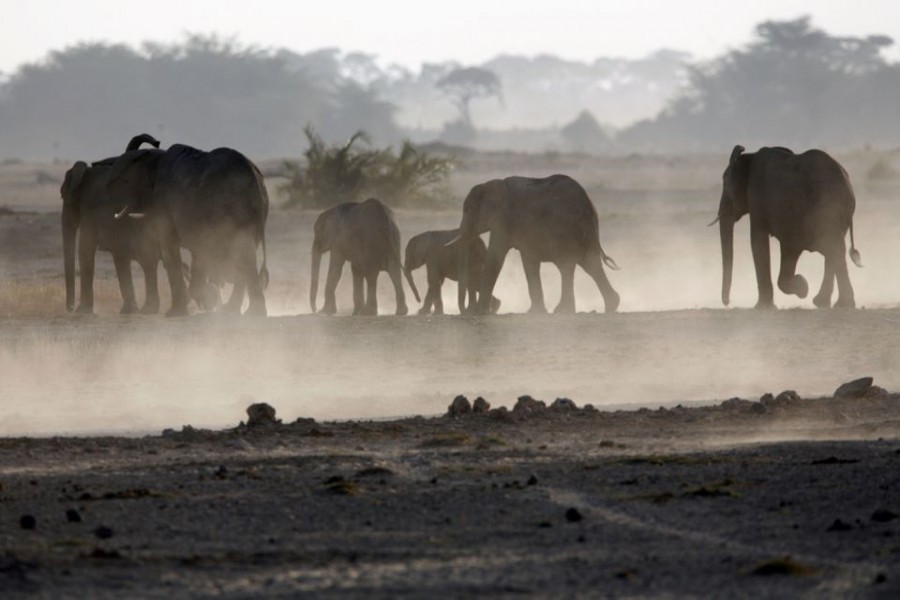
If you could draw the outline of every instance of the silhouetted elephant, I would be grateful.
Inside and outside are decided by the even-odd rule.
[[[854,246],[852,220],[855,209],[855,197],[847,173],[836,160],[821,150],[810,150],[798,155],[785,148],[762,148],[757,152],[744,154],[744,147],[738,145],[733,149],[728,165],[723,174],[723,190],[718,211],[723,263],[722,303],[729,305],[733,263],[733,226],[745,213],[750,215],[751,243],[759,294],[757,308],[769,308],[774,306],[770,266],[769,236],[775,237],[781,243],[781,262],[778,285],[782,292],[804,298],[809,293],[806,278],[794,273],[800,253],[805,250],[820,252],[825,256],[824,275],[820,290],[813,300],[817,307],[830,307],[835,277],[839,293],[836,306],[855,307],[855,300],[847,269],[844,237],[850,229],[850,258],[861,267],[859,254]]]
[[[315,223],[312,256],[310,303],[312,311],[316,312],[319,273],[322,253],[331,252],[325,288],[325,302],[322,312],[329,315],[337,313],[335,291],[345,262],[350,261],[353,278],[354,314],[376,315],[378,311],[376,290],[377,278],[380,271],[387,271],[394,286],[396,297],[396,315],[405,315],[408,311],[402,284],[401,270],[406,277],[415,297],[419,302],[419,295],[411,276],[402,266],[400,260],[400,235],[391,211],[377,199],[371,198],[361,203],[352,202],[340,204],[320,214]],[[363,278],[367,289],[363,291]]]
[[[441,291],[444,279],[459,280],[459,247],[462,242],[457,228],[453,230],[429,231],[416,235],[408,241],[405,251],[405,269],[410,273],[422,266],[426,266],[428,288],[420,314],[430,314],[433,308],[435,314],[443,314],[443,306]],[[471,246],[467,252],[469,260],[469,284],[466,288],[468,303],[464,301],[459,304],[460,315],[475,307],[477,300],[477,284],[480,280],[486,256],[486,248],[481,238],[476,236],[470,241]],[[494,298],[491,304],[491,312],[496,313],[500,305],[500,299]],[[464,300],[466,296],[459,296]]]
[[[476,311],[481,314],[489,313],[493,289],[507,253],[512,247],[520,251],[531,300],[530,312],[546,312],[540,277],[540,262],[554,262],[559,269],[562,279],[561,298],[556,313],[575,313],[574,270],[578,264],[593,278],[603,296],[606,312],[615,312],[619,303],[619,296],[609,283],[603,268],[604,263],[614,270],[618,268],[613,260],[602,251],[599,239],[597,212],[582,186],[566,175],[554,175],[546,178],[511,177],[493,180],[474,186],[465,199],[459,237],[466,242],[485,232],[491,232],[486,262],[480,286]],[[464,293],[469,281],[467,251],[471,246],[461,245],[459,254],[460,296]]]
[[[265,230],[269,201],[263,177],[258,168],[240,152],[229,148],[219,148],[208,152],[177,143],[166,150],[138,150],[126,153],[115,160],[107,187],[111,194],[125,205],[118,214],[136,218],[146,217],[158,233],[172,294],[172,305],[167,316],[187,314],[188,296],[180,264],[180,245],[191,252],[191,296],[201,300],[211,273],[233,277],[235,292],[229,304],[232,309],[240,311],[245,288],[249,296],[248,314],[266,315],[266,306],[263,291],[269,281],[266,263]],[[263,253],[261,268],[257,271],[256,247],[261,244]]]
[[[106,190],[108,179],[114,157],[88,165],[82,161],[76,162],[66,173],[60,191],[63,201],[61,224],[62,228],[67,310],[75,310],[75,250],[77,237],[81,292],[77,312],[93,313],[93,291],[94,261],[97,250],[110,252],[113,256],[123,302],[120,312],[124,314],[138,312],[131,272],[131,260],[138,262],[144,273],[146,294],[141,313],[156,313],[159,309],[157,267],[161,257],[159,240],[154,230],[141,222],[115,218],[116,207]],[[146,133],[132,138],[126,149],[126,153],[138,149],[143,142],[158,148],[159,142]]]

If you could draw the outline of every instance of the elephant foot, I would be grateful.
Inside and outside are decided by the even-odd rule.
[[[146,303],[140,310],[140,314],[147,315],[153,315],[158,314],[159,310],[159,303]]]
[[[139,309],[136,303],[124,303],[118,314],[126,315],[129,314],[135,314],[139,312]]]
[[[820,294],[814,297],[813,300],[814,305],[819,308],[828,308],[831,306],[831,302],[830,295],[827,297]]]
[[[554,314],[573,314],[576,312],[574,303],[561,303],[554,309]]]
[[[530,314],[547,314],[547,310],[545,306],[537,305],[532,305],[528,312]],[[483,311],[479,314],[485,314]]]
[[[835,304],[835,308],[849,308],[851,309],[856,308],[855,301],[853,297],[846,299],[840,296]]]
[[[373,307],[368,307],[363,308],[363,310],[359,313],[363,316],[377,316],[377,308]]]
[[[267,308],[264,302],[259,301],[257,302],[252,302],[249,306],[247,310],[244,314],[247,316],[267,317]]]
[[[490,310],[492,314],[496,314],[498,312],[500,307],[502,303],[501,302],[498,298],[494,297],[492,297],[490,308]]]
[[[93,307],[88,305],[83,304],[79,304],[75,311],[76,313],[81,314],[93,314]]]
[[[431,314],[431,310],[424,307],[423,307],[418,310],[418,314],[421,315],[427,315]]]
[[[189,313],[186,305],[181,305],[177,306],[172,306],[166,313],[165,317],[176,317],[187,316]]]
[[[404,316],[408,314],[408,308],[405,304],[397,307],[395,314],[398,316]]]
[[[760,299],[755,305],[755,309],[764,310],[774,309],[775,307],[773,300],[764,300]]]
[[[337,314],[336,305],[326,305],[320,312],[323,314],[331,316]],[[354,310],[353,314],[358,314],[356,310]]]
[[[619,294],[615,292],[611,292],[604,297],[605,312],[610,313],[615,313],[619,306],[620,302],[620,298]]]
[[[794,275],[787,285],[782,288],[782,291],[788,294],[792,294],[802,299],[807,297],[809,289],[807,281],[802,275]]]

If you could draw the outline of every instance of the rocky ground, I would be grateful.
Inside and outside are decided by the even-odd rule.
[[[184,428],[149,437],[9,438],[0,440],[0,585],[4,597],[197,596],[255,597],[304,594],[360,597],[507,596],[520,593],[557,596],[897,597],[900,590],[900,398],[863,380],[829,398],[803,399],[791,391],[753,401],[732,399],[710,407],[605,412],[563,401],[543,403],[523,396],[511,411],[456,399],[445,417],[361,422],[279,422],[268,406],[254,406],[247,423],[221,432]]]

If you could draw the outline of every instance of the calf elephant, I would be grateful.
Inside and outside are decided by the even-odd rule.
[[[845,234],[850,231],[850,256],[854,263],[861,267],[859,254],[854,245],[852,220],[855,209],[855,197],[847,173],[836,160],[821,150],[810,150],[798,155],[785,148],[762,148],[754,153],[744,153],[744,147],[738,145],[733,149],[728,165],[723,174],[723,190],[718,210],[723,266],[722,303],[729,305],[733,263],[733,226],[745,213],[750,215],[751,245],[758,287],[758,308],[770,308],[774,306],[770,267],[769,236],[777,238],[781,246],[781,262],[777,285],[783,292],[805,298],[809,292],[806,278],[794,272],[799,256],[804,250],[819,252],[825,256],[824,276],[820,289],[813,301],[817,307],[830,307],[835,277],[839,293],[836,306],[855,307],[854,292],[849,278],[845,254]]]
[[[269,200],[262,175],[257,167],[240,152],[229,148],[219,148],[208,152],[177,143],[166,150],[138,150],[127,152],[115,160],[107,184],[110,194],[124,203],[118,215],[147,219],[159,237],[172,295],[172,304],[167,316],[187,314],[188,297],[180,262],[180,246],[187,248],[192,256],[191,296],[201,299],[210,276],[228,273],[235,283],[236,296],[229,304],[233,310],[241,310],[244,288],[249,294],[248,314],[265,315],[267,311],[263,291],[269,281],[266,263],[265,228],[269,206]],[[257,271],[256,249],[261,243],[263,256],[261,268]]]
[[[394,287],[396,296],[396,315],[405,315],[408,311],[402,284],[401,270],[405,276],[418,302],[419,294],[408,271],[402,267],[400,260],[400,235],[391,211],[377,199],[371,198],[361,203],[352,202],[340,204],[320,214],[315,223],[312,250],[310,301],[311,310],[315,313],[321,257],[324,252],[331,252],[325,290],[325,302],[322,312],[326,314],[336,314],[335,291],[345,262],[350,261],[353,278],[353,314],[376,315],[378,311],[376,289],[378,273],[383,270],[388,272]],[[364,293],[363,279],[367,285]]]
[[[427,274],[428,288],[420,314],[431,314],[433,308],[435,314],[443,314],[443,304],[441,294],[441,288],[445,278],[459,282],[459,246],[463,243],[460,238],[458,229],[453,230],[429,231],[413,236],[408,242],[405,251],[405,268],[409,273],[425,265]],[[463,301],[459,305],[460,314],[464,314],[475,307],[477,300],[477,284],[480,280],[486,256],[486,248],[481,238],[476,236],[470,240],[471,247],[467,250],[469,283],[466,289],[468,302]],[[500,305],[500,299],[493,298],[491,304],[491,312],[496,313]],[[464,301],[466,296],[460,296]]]
[[[140,221],[115,219],[116,207],[105,189],[114,157],[88,165],[79,160],[66,173],[60,191],[63,202],[61,223],[62,227],[67,311],[75,310],[75,259],[77,238],[81,291],[77,312],[93,313],[93,283],[95,254],[97,250],[109,251],[113,256],[123,303],[120,313],[157,313],[159,308],[159,295],[157,281],[157,269],[161,256],[159,241],[153,230]],[[133,260],[139,263],[144,273],[146,295],[143,307],[138,310],[131,273],[131,264]],[[158,148],[159,142],[146,133],[132,138],[125,152],[137,150],[144,142]]]
[[[480,283],[476,312],[486,314],[491,310],[492,292],[508,251],[512,248],[520,250],[531,302],[530,312],[547,312],[540,277],[540,262],[554,262],[559,269],[562,279],[562,293],[556,312],[575,313],[574,282],[575,265],[579,265],[593,278],[603,296],[606,312],[615,312],[619,303],[619,296],[607,278],[603,266],[618,269],[614,261],[602,251],[599,239],[597,212],[582,186],[566,175],[555,175],[545,178],[511,177],[493,180],[474,186],[465,199],[459,237],[464,243],[459,246],[460,303],[470,280],[468,254],[473,238],[485,232],[491,232],[486,261]]]

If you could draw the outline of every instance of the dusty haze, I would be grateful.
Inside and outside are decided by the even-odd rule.
[[[0,358],[0,435],[101,431],[141,432],[185,425],[220,427],[237,423],[250,401],[269,401],[283,418],[347,419],[442,413],[455,394],[482,395],[494,405],[511,406],[522,393],[549,400],[563,396],[599,406],[643,406],[706,401],[794,389],[804,396],[827,394],[847,379],[869,374],[888,390],[900,387],[895,368],[900,358],[900,278],[895,267],[900,218],[891,186],[867,186],[865,172],[879,156],[862,153],[841,157],[855,181],[858,200],[854,234],[866,268],[850,270],[861,311],[813,310],[811,301],[775,295],[783,310],[761,313],[750,309],[757,298],[746,221],[736,229],[733,309],[722,310],[719,301],[721,270],[717,228],[705,227],[715,216],[724,157],[602,159],[487,155],[453,175],[459,199],[473,183],[512,172],[536,176],[566,171],[584,183],[599,211],[601,244],[622,268],[607,273],[622,298],[620,314],[604,315],[601,295],[582,272],[575,277],[579,315],[564,317],[523,315],[530,303],[518,253],[509,254],[495,293],[503,302],[500,316],[488,318],[393,316],[394,298],[386,274],[379,281],[380,318],[346,317],[351,307],[349,268],[339,287],[338,306],[344,317],[309,315],[308,299],[312,212],[272,210],[267,235],[272,284],[267,295],[271,319],[238,319],[219,314],[202,314],[184,319],[118,316],[119,300],[110,255],[98,255],[98,315],[87,317],[64,314],[57,186],[33,184],[35,168],[59,176],[66,165],[0,166],[7,205],[18,213],[2,218],[4,301]],[[423,230],[455,227],[460,213],[451,211],[397,211],[403,241]],[[798,268],[814,290],[820,284],[822,257],[805,253]],[[542,268],[548,308],[559,300],[559,278],[554,266]],[[446,310],[455,312],[455,283],[446,282],[443,293]],[[423,268],[414,274],[421,293],[427,289]],[[134,269],[140,299],[143,294],[139,269]],[[773,265],[778,265],[778,247],[773,243]],[[162,286],[163,306],[168,304],[166,285]],[[417,308],[407,288],[411,309]]]

